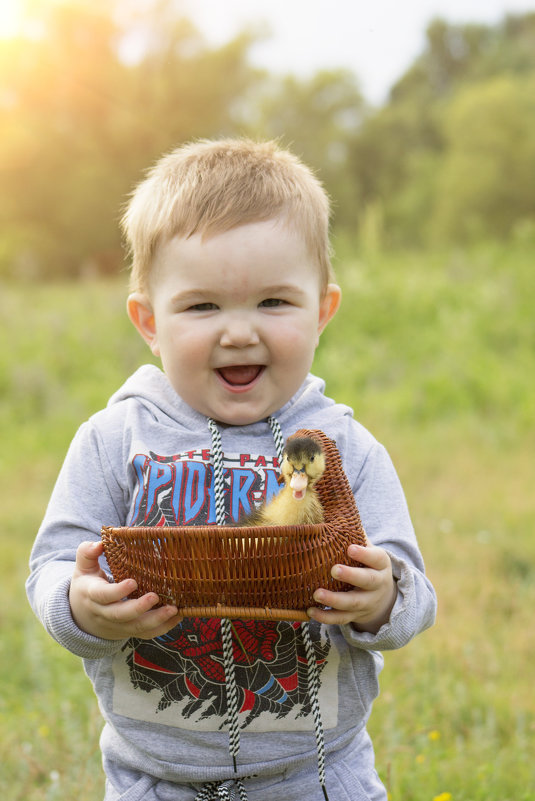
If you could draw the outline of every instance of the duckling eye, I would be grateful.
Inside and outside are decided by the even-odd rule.
[[[313,462],[315,458],[315,457],[313,454],[310,458],[310,462]]]

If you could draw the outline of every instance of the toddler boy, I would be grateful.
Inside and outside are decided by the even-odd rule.
[[[81,426],[70,447],[32,553],[28,593],[32,606],[54,639],[83,659],[106,722],[101,739],[107,800],[188,801],[238,797],[252,801],[318,799],[383,801],[387,796],[374,768],[373,751],[366,729],[382,663],[381,650],[401,647],[435,620],[435,596],[424,569],[400,484],[386,451],[352,416],[351,410],[324,396],[324,383],[309,373],[320,334],[336,312],[341,298],[329,263],[329,202],[320,184],[302,162],[272,143],[226,140],[188,144],[163,157],[133,193],[122,223],[133,258],[129,318],[164,367],[142,366],[94,417]],[[318,587],[309,623],[241,620],[229,626],[217,619],[182,619],[175,605],[160,606],[154,592],[133,600],[134,580],[111,583],[99,536],[101,526],[232,524],[275,491],[281,441],[300,428],[320,429],[336,442],[371,545],[350,545],[347,555],[362,567],[333,565],[332,573],[355,589],[337,594]],[[214,460],[224,464],[225,510],[217,512],[214,500]],[[230,666],[222,651],[225,636],[232,652]],[[228,700],[229,680],[234,688],[234,701]]]

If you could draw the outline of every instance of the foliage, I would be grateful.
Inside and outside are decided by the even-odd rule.
[[[145,32],[150,41],[141,58],[132,64],[120,59],[118,49],[122,34],[106,3],[57,3],[50,7],[47,16],[41,20],[44,31],[41,36],[6,42],[0,52],[0,119],[4,135],[0,146],[4,185],[0,207],[0,221],[3,231],[0,253],[0,273],[25,277],[73,275],[95,272],[116,272],[122,261],[117,222],[121,203],[141,174],[162,152],[189,138],[221,135],[235,129],[233,105],[255,79],[255,72],[246,65],[246,54],[252,38],[244,34],[217,49],[210,49],[187,21],[170,14],[171,4],[161,3],[151,18],[152,30]]]
[[[535,778],[532,753],[535,720],[532,669],[535,656],[531,617],[535,598],[532,401],[535,391],[535,329],[531,300],[533,250],[517,243],[514,248],[480,245],[468,251],[357,255],[339,239],[337,269],[344,293],[341,311],[322,336],[314,369],[326,379],[328,393],[355,408],[355,416],[386,444],[400,473],[428,569],[439,596],[438,624],[402,650],[387,654],[381,693],[370,720],[378,768],[393,801],[529,801]],[[3,447],[0,456],[2,556],[0,590],[0,682],[0,788],[6,801],[53,801],[75,796],[82,801],[98,801],[104,793],[97,739],[101,723],[95,700],[79,661],[55,644],[32,617],[23,590],[29,551],[66,448],[79,423],[104,404],[117,385],[151,353],[130,326],[124,310],[125,282],[110,281],[1,287],[0,308],[10,338],[0,357],[0,423]]]
[[[427,32],[427,45],[424,51],[392,88],[391,98],[394,103],[419,96],[429,101],[452,94],[464,84],[487,80],[508,72],[521,75],[532,73],[535,66],[535,12],[522,15],[508,15],[495,26],[476,24],[450,24],[439,18],[430,23]]]
[[[489,230],[499,237],[503,237],[534,217],[535,207],[533,188],[535,182],[535,71],[529,77],[514,79],[510,76],[501,76],[459,91],[445,109],[444,126],[447,145],[438,170],[435,223],[435,229],[440,237],[458,240],[482,238]]]
[[[339,226],[350,227],[355,224],[356,187],[347,171],[347,162],[354,135],[365,113],[365,104],[352,73],[346,70],[323,70],[308,78],[300,79],[291,75],[281,78],[267,77],[262,91],[257,97],[257,107],[254,121],[249,124],[248,131],[258,138],[274,138],[280,140],[282,145],[290,148],[316,171],[334,202],[336,219]]]
[[[334,202],[334,228],[365,240],[374,227],[375,247],[428,245],[443,241],[469,241],[488,236],[505,241],[517,237],[535,239],[535,196],[533,192],[533,83],[535,79],[535,13],[507,17],[496,25],[454,25],[439,19],[429,25],[425,49],[393,87],[389,100],[380,108],[368,107],[359,90],[358,77],[345,70],[322,71],[306,78],[267,75],[251,67],[248,55],[256,36],[247,30],[222,46],[210,47],[172,0],[147,0],[143,4],[114,0],[62,0],[39,6],[31,32],[0,43],[0,155],[2,187],[0,194],[0,276],[27,278],[116,274],[123,262],[117,222],[124,199],[145,170],[162,153],[191,138],[246,134],[261,138],[276,137],[301,155],[318,172]]]
[[[509,238],[528,220],[533,222],[535,217],[535,197],[524,188],[533,181],[533,155],[527,132],[533,129],[533,82],[535,74],[535,12],[517,17],[509,16],[496,26],[470,25],[452,25],[437,19],[428,28],[426,49],[392,89],[390,100],[383,108],[371,113],[355,136],[349,164],[359,193],[362,220],[368,204],[382,204],[387,244],[428,244],[437,238],[460,242],[480,237]]]

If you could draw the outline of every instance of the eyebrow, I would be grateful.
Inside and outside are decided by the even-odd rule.
[[[282,285],[270,286],[262,288],[262,294],[270,297],[272,296],[283,295],[287,293],[295,295],[301,295],[305,294],[303,290],[298,286],[290,284],[280,284]]]
[[[204,297],[208,290],[199,288],[190,290],[180,291],[174,294],[169,300],[170,303],[183,302],[189,302],[193,300],[197,300]]]
[[[208,295],[212,295],[217,298],[218,288],[208,288],[191,289],[178,292],[170,298],[170,303],[182,302],[180,303],[195,301]],[[305,294],[299,286],[290,284],[281,284],[273,286],[261,287],[259,293],[265,297],[276,297],[280,295],[290,294],[296,296],[301,296]]]

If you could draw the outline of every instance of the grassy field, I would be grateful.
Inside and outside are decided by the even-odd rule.
[[[439,594],[438,624],[403,650],[387,654],[381,694],[369,725],[376,745],[377,766],[393,801],[527,801],[535,796],[535,696],[532,689],[535,652],[532,619],[535,605],[534,468],[535,325],[533,311],[533,252],[487,246],[464,252],[340,257],[337,271],[345,294],[341,313],[324,335],[314,369],[326,378],[328,393],[353,406],[356,416],[388,447],[404,484],[428,570]],[[2,286],[0,307],[7,335],[0,357],[0,413],[2,446],[0,453],[2,559],[0,589],[0,765],[0,791],[4,801],[50,801],[75,797],[82,801],[99,801],[104,793],[97,740],[102,722],[79,661],[51,641],[31,614],[23,590],[29,551],[66,448],[79,423],[102,405],[122,380],[150,354],[125,318],[123,282],[97,282],[68,286]]]

